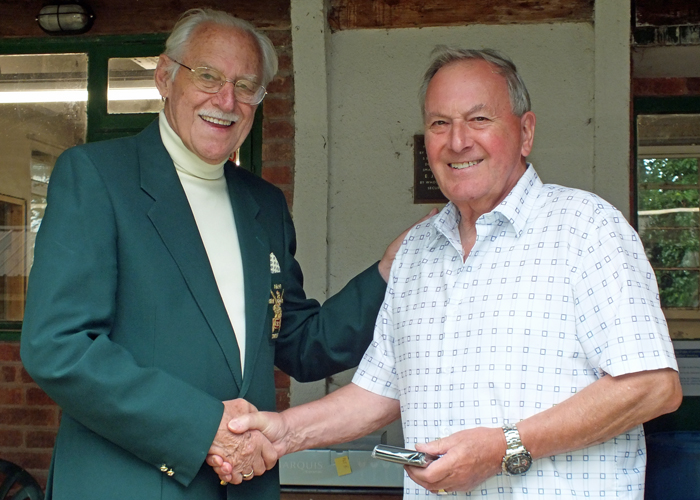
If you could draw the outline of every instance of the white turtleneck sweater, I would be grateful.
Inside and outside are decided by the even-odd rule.
[[[189,150],[170,126],[162,110],[159,116],[160,133],[165,147],[173,161],[195,219],[202,240],[221,296],[235,333],[241,356],[241,369],[244,369],[246,338],[244,281],[243,268],[235,221],[223,168],[224,162],[215,166],[206,163]]]

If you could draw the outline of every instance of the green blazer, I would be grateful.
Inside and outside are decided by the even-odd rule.
[[[238,347],[190,207],[172,162],[161,141],[157,121],[137,136],[75,147],[65,152],[58,160],[50,181],[47,210],[37,237],[21,342],[21,357],[29,374],[63,410],[47,487],[47,500],[262,499],[280,498],[277,468],[240,485],[220,486],[218,478],[204,462],[224,411],[221,401],[243,397],[262,410],[275,410],[274,365],[301,381],[315,380],[357,365],[370,341],[385,286],[374,264],[321,306],[304,295],[301,270],[295,259],[295,233],[283,194],[276,187],[229,163],[225,169],[243,261],[246,308],[246,373],[242,377]],[[271,291],[283,289],[282,319],[278,337],[273,335]],[[278,259],[279,270],[271,267],[271,252]]]

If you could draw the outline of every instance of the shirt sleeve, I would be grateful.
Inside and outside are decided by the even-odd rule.
[[[661,307],[655,274],[647,258],[638,235],[619,212],[611,207],[598,203],[595,210],[597,215],[593,224],[594,228],[586,237],[589,246],[578,249],[580,267],[576,271],[578,275],[574,288],[577,319],[577,336],[592,366],[613,376],[663,368],[677,368],[673,347]]]
[[[394,399],[399,399],[398,377],[395,365],[393,314],[393,304],[396,281],[392,268],[392,272],[389,279],[390,286],[386,290],[385,297],[376,320],[373,339],[366,351],[353,378],[353,383],[373,393]]]

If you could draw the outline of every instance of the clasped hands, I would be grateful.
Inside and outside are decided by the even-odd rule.
[[[274,432],[267,435],[262,432],[267,426],[267,419],[273,420],[280,416],[276,413],[260,412],[251,404],[243,399],[236,399],[229,401],[224,401],[224,412],[213,442],[209,450],[206,461],[218,475],[222,484],[228,483],[237,484],[263,474],[266,470],[270,470],[284,453],[283,449],[277,450],[270,436],[274,437]]]
[[[237,411],[229,421],[225,412],[217,437],[221,436],[238,444],[233,453],[227,453],[223,447],[212,446],[206,461],[214,470],[223,482],[238,484],[247,479],[252,478],[251,471],[257,476],[272,468],[280,457],[296,449],[294,442],[298,437],[288,425],[283,413],[258,412],[253,405],[242,400],[228,402]],[[505,448],[505,439],[500,428],[481,427],[457,432],[450,436],[423,444],[417,444],[416,450],[442,456],[426,468],[406,466],[406,471],[413,481],[431,491],[470,491],[485,480],[500,472],[500,464]]]

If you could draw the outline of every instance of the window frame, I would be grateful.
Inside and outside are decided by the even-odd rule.
[[[633,98],[633,130],[631,175],[633,188],[632,199],[631,222],[634,228],[638,231],[638,217],[637,213],[638,201],[638,177],[637,173],[638,153],[638,116],[652,114],[656,115],[671,114],[700,114],[700,96],[638,96]],[[700,310],[695,310],[676,308],[662,308],[668,320],[700,321]]]
[[[0,55],[20,55],[66,53],[86,53],[88,58],[87,73],[88,100],[86,104],[87,118],[86,142],[91,142],[136,134],[153,121],[156,115],[152,113],[142,113],[108,114],[107,107],[108,63],[110,58],[156,56],[162,53],[168,33],[158,34],[124,35],[4,39],[0,45]],[[246,169],[259,176],[262,172],[262,135],[263,103],[257,109],[251,131],[241,146],[239,155],[241,167]],[[0,321],[0,341],[19,340],[23,321]]]

